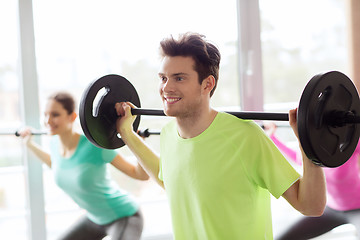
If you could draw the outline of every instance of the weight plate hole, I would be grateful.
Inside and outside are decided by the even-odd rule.
[[[92,111],[92,115],[93,117],[97,117],[98,115],[101,104],[104,98],[108,93],[110,90],[110,89],[107,85],[106,87],[102,87],[97,93],[95,97],[92,105],[93,107]]]

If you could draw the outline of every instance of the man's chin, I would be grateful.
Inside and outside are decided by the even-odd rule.
[[[164,109],[164,114],[167,116],[172,117],[176,117],[177,114],[173,111],[167,110],[169,109]]]
[[[169,112],[164,112],[166,116],[171,117],[176,117],[176,114]]]

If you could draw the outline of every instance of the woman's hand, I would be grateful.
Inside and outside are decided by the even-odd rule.
[[[32,138],[32,132],[31,128],[27,127],[24,128],[18,131],[17,132],[21,138],[22,138],[24,143],[25,143],[28,147],[31,142]]]
[[[277,127],[275,123],[273,122],[266,122],[266,121],[262,124],[264,125],[264,129],[268,135],[269,136],[273,136],[275,133],[277,129]]]

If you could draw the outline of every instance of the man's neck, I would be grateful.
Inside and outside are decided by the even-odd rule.
[[[178,128],[179,135],[183,138],[186,139],[195,137],[199,135],[207,129],[211,124],[215,118],[218,112],[211,108],[209,108],[209,109],[198,114],[189,117],[181,118],[177,117],[176,120]]]

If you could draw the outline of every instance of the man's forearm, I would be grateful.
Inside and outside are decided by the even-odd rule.
[[[326,187],[325,176],[322,168],[314,164],[308,159],[302,150],[303,162],[303,176],[300,180],[299,184],[298,195],[299,202],[301,203],[302,213],[306,215],[321,215],[325,208],[326,202]]]
[[[163,182],[158,178],[159,170],[159,157],[134,131],[132,131],[127,133],[123,133],[122,138],[124,142],[134,154],[137,158],[142,166],[151,177],[155,180],[163,187]]]

